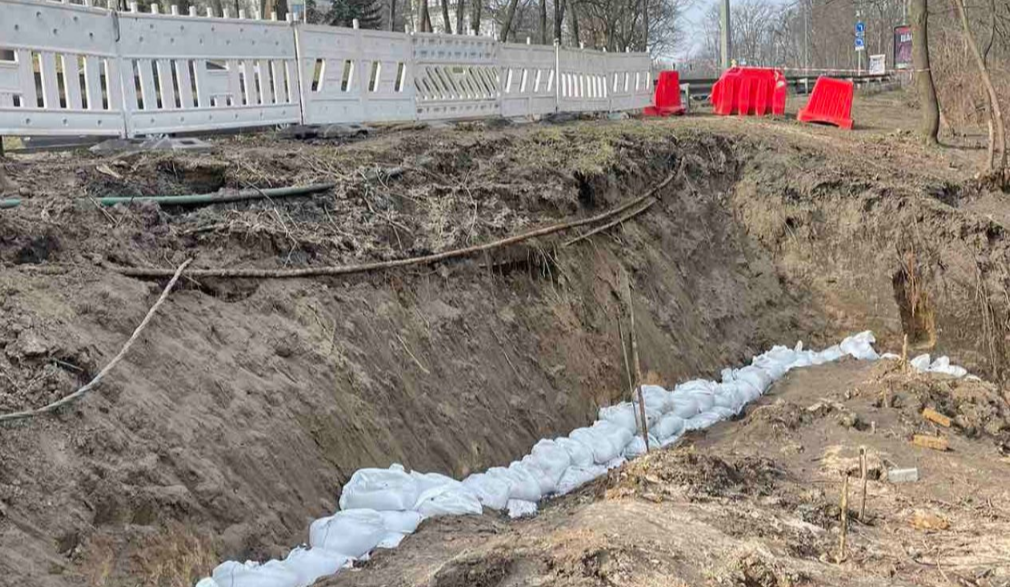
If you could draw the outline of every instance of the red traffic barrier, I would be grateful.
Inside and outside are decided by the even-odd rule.
[[[818,122],[830,124],[843,128],[851,130],[853,125],[851,117],[851,110],[853,95],[853,82],[844,80],[824,77],[819,77],[816,82],[807,105],[798,112],[797,120],[803,122]]]
[[[654,96],[654,105],[645,108],[642,113],[646,116],[660,116],[679,115],[684,113],[685,109],[681,102],[679,78],[679,71],[661,71],[659,77]]]
[[[741,116],[762,116],[769,112],[775,115],[784,115],[787,91],[785,75],[779,70],[768,68],[735,67],[726,70],[713,87],[710,99],[717,115],[729,115],[736,113]]]

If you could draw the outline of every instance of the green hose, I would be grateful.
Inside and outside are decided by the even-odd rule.
[[[305,195],[331,189],[336,184],[330,183],[279,188],[271,188],[259,190],[245,190],[230,194],[197,194],[173,196],[104,197],[95,199],[99,204],[106,207],[122,203],[126,204],[136,202],[154,202],[164,205],[203,205],[250,200],[280,198]],[[0,209],[15,208],[21,205],[22,200],[15,198],[0,200]]]

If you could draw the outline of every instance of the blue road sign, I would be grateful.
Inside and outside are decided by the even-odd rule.
[[[855,40],[855,50],[858,51],[864,51],[865,49],[864,39],[861,37],[856,37]]]
[[[865,23],[862,21],[857,21],[855,25],[855,33],[857,37],[863,37],[865,30]]]

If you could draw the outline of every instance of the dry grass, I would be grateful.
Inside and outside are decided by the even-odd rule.
[[[217,563],[219,558],[212,539],[205,533],[198,532],[195,527],[174,522],[170,522],[161,532],[147,539],[137,548],[133,558],[135,572],[131,574],[137,578],[137,584],[147,587],[191,587],[201,578],[208,575]]]

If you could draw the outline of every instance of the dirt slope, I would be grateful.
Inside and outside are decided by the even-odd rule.
[[[49,154],[15,158],[4,166],[22,189],[25,206],[0,213],[0,410],[45,404],[86,381],[114,356],[164,284],[122,277],[113,266],[173,266],[192,256],[194,267],[301,267],[407,257],[462,246],[606,209],[677,173],[656,207],[622,227],[565,249],[559,236],[468,260],[356,277],[265,281],[185,280],[120,369],[94,394],[58,415],[0,429],[0,581],[38,585],[186,585],[223,559],[276,557],[304,538],[308,521],[334,509],[341,485],[356,468],[400,462],[410,467],[461,475],[518,457],[537,439],[581,426],[625,388],[617,330],[622,275],[631,277],[643,364],[657,382],[712,375],[772,344],[797,340],[820,346],[855,328],[872,327],[893,348],[905,329],[919,347],[931,344],[979,373],[1003,373],[1006,303],[1001,300],[1002,226],[972,206],[998,198],[966,185],[964,158],[924,151],[887,126],[849,134],[788,123],[691,118],[672,121],[596,121],[559,125],[391,130],[359,142],[303,141],[268,135],[221,139],[212,154]],[[314,197],[184,210],[141,205],[100,210],[81,196],[178,193],[323,182],[336,181],[334,190]]]

